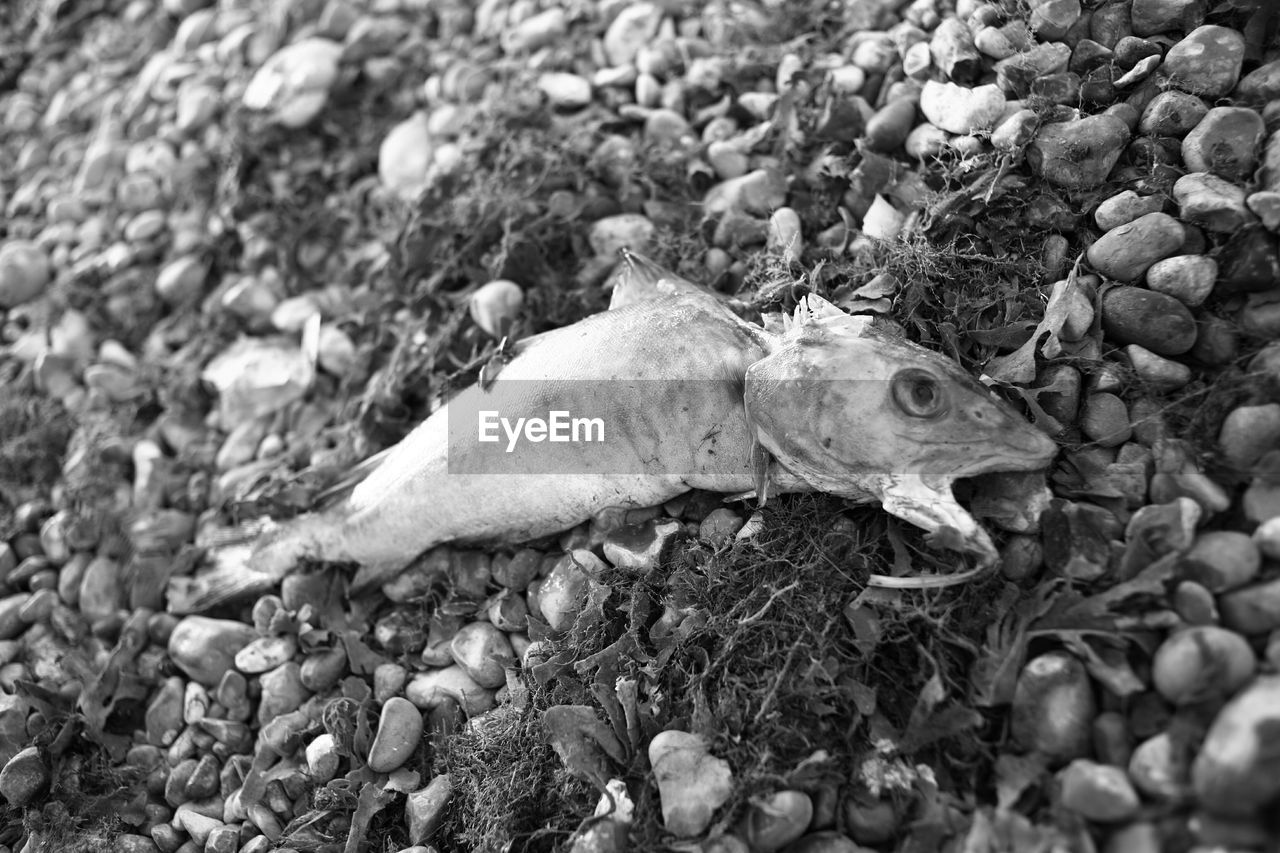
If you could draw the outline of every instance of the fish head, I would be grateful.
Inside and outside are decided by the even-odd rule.
[[[748,367],[744,389],[746,411],[758,442],[783,466],[818,490],[858,500],[879,500],[887,511],[940,536],[952,529],[950,541],[990,562],[997,556],[986,532],[955,499],[950,488],[956,479],[994,472],[1037,470],[1046,467],[1058,451],[1054,442],[951,360],[875,326],[870,318],[851,316],[812,295],[786,323],[769,355]]]

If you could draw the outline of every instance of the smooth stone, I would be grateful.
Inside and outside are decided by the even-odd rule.
[[[1186,167],[1193,172],[1209,172],[1231,181],[1242,181],[1252,173],[1258,164],[1257,153],[1266,133],[1262,117],[1254,110],[1242,107],[1216,107],[1209,110],[1202,120],[1183,138],[1181,150]]]
[[[1280,58],[1260,66],[1243,77],[1239,82],[1233,94],[1235,102],[1261,107],[1280,98]]]
[[[454,665],[414,675],[405,687],[405,696],[418,708],[428,711],[436,708],[449,701],[455,702],[470,716],[479,715],[495,706],[494,691],[480,686],[459,666]]]
[[[1085,399],[1080,418],[1080,426],[1086,436],[1104,447],[1116,447],[1128,440],[1133,433],[1128,412],[1123,400],[1111,393],[1102,392],[1091,394]]]
[[[637,525],[627,525],[610,532],[603,542],[604,555],[609,562],[618,568],[641,574],[645,574],[656,567],[670,544],[682,530],[680,523],[673,520],[661,521],[654,519]]]
[[[1214,593],[1226,592],[1243,586],[1256,578],[1261,568],[1262,556],[1252,537],[1240,531],[1216,530],[1202,533],[1187,552],[1180,558],[1178,566],[1179,576],[1192,580]]]
[[[264,62],[250,80],[242,96],[243,105],[254,110],[269,110],[274,121],[291,128],[303,127],[317,117],[327,104],[330,88],[339,76],[339,64],[343,51],[342,45],[329,39],[309,37],[283,47]]]
[[[50,773],[37,747],[29,746],[19,751],[5,763],[0,772],[0,793],[11,806],[22,807],[34,801],[50,782]]]
[[[1204,25],[1196,28],[1171,47],[1166,54],[1161,70],[1175,88],[1211,99],[1223,97],[1230,93],[1239,80],[1245,52],[1245,39],[1238,31],[1215,25]]]
[[[514,653],[505,633],[488,622],[472,622],[459,629],[450,642],[450,652],[454,661],[481,687],[494,688],[502,686],[506,680],[506,667],[514,661]]]
[[[1198,804],[1217,815],[1250,817],[1280,794],[1280,774],[1277,770],[1273,739],[1274,732],[1280,727],[1280,676],[1268,675],[1259,677],[1225,706],[1213,721],[1192,766],[1192,783]]]
[[[27,629],[28,624],[21,616],[23,610],[28,604],[32,594],[19,592],[0,599],[0,640],[11,640],[18,637]]]
[[[1280,289],[1264,292],[1250,294],[1238,316],[1241,330],[1246,334],[1267,339],[1280,339]]]
[[[486,283],[472,293],[468,300],[468,310],[473,322],[491,337],[498,339],[504,336],[518,317],[524,306],[524,291],[514,282],[504,279],[497,279]]]
[[[1190,764],[1193,757],[1186,749],[1180,739],[1176,739],[1167,732],[1161,732],[1139,743],[1134,749],[1127,766],[1128,777],[1137,791],[1149,799],[1164,803],[1178,803],[1186,800],[1190,793]]]
[[[790,264],[799,263],[804,250],[800,215],[790,207],[783,207],[773,212],[769,219],[768,233],[766,241],[766,247],[768,251],[781,255],[785,263]]]
[[[1031,29],[1038,37],[1046,41],[1055,41],[1063,38],[1081,17],[1082,12],[1080,0],[1028,0],[1031,12],[1028,22]]]
[[[1120,345],[1137,344],[1159,355],[1172,356],[1187,352],[1195,343],[1197,328],[1188,308],[1172,296],[1138,287],[1115,287],[1105,293],[1102,300],[1102,326],[1107,338]]]
[[[260,674],[273,669],[290,660],[298,650],[298,642],[294,635],[280,635],[272,637],[259,637],[238,651],[235,656],[235,664],[237,669],[246,674]]]
[[[1130,136],[1129,128],[1122,119],[1111,115],[1099,115],[1081,118],[1073,121],[1052,123],[1043,126],[1027,150],[1027,160],[1033,171],[1054,185],[1068,189],[1093,189],[1105,181],[1124,150]]]
[[[657,34],[664,13],[657,4],[646,2],[633,3],[622,10],[607,27],[603,39],[603,45],[605,57],[611,66],[620,66],[632,63],[642,48],[650,43]]]
[[[315,782],[321,785],[325,784],[337,774],[342,757],[335,739],[332,734],[326,732],[318,735],[305,747],[304,754],[308,773]]]
[[[159,747],[169,747],[176,739],[186,724],[184,709],[185,684],[179,676],[173,676],[166,679],[154,693],[147,705],[144,720],[148,742]]]
[[[951,133],[966,134],[981,130],[990,130],[1002,118],[1006,108],[1006,99],[1004,93],[998,86],[991,84],[971,88],[951,83],[941,83],[932,80],[926,81],[921,91],[919,104],[921,112],[934,125]]]
[[[872,151],[886,153],[894,151],[903,146],[914,128],[918,104],[917,100],[904,99],[891,101],[875,112],[867,121],[864,134],[867,145]]]
[[[768,853],[780,850],[803,835],[814,816],[814,806],[811,797],[803,791],[793,790],[779,790],[768,795],[753,798],[748,805],[747,812],[738,824],[738,831],[753,850]]]
[[[507,54],[530,53],[553,45],[562,39],[568,31],[568,17],[564,8],[556,5],[530,17],[504,29],[500,37],[501,46]]]
[[[545,72],[539,76],[537,86],[547,97],[552,108],[579,109],[591,103],[592,95],[591,82],[580,75],[564,72]]]
[[[1220,294],[1226,295],[1244,292],[1269,291],[1280,281],[1280,254],[1275,236],[1260,228],[1249,228],[1231,238],[1222,253],[1223,259],[1217,289]]]
[[[537,596],[538,609],[552,631],[567,631],[576,620],[594,573],[603,568],[603,563],[591,551],[575,550],[560,559],[548,574]]]
[[[1247,636],[1262,636],[1280,627],[1280,578],[1236,588],[1219,596],[1218,605],[1223,625]]]
[[[1140,806],[1140,800],[1123,768],[1102,764],[1082,758],[1073,761],[1058,774],[1062,806],[1090,820],[1105,823],[1119,823],[1135,816]]]
[[[1089,247],[1086,254],[1090,264],[1107,277],[1124,282],[1131,282],[1140,278],[1153,263],[1173,255],[1181,246],[1184,238],[1184,228],[1175,218],[1163,213],[1156,212],[1146,214],[1106,232]]]
[[[1269,518],[1261,523],[1255,530],[1252,539],[1260,553],[1272,560],[1280,560],[1280,514]]]
[[[408,794],[405,805],[405,817],[410,843],[421,844],[428,841],[443,821],[446,809],[453,793],[452,781],[448,774],[441,774],[434,777],[425,788]]]
[[[258,721],[261,725],[281,716],[297,710],[312,695],[301,679],[300,665],[294,661],[289,661],[259,676],[259,682],[261,689],[258,712]]]
[[[1174,90],[1168,90],[1158,94],[1144,107],[1138,126],[1139,133],[1146,136],[1182,138],[1200,123],[1210,109],[1203,99],[1191,94]]]
[[[383,187],[405,201],[411,201],[425,186],[428,174],[434,160],[435,144],[429,129],[429,118],[425,112],[419,110],[390,129],[380,145],[378,157],[378,175]]]
[[[1149,289],[1175,298],[1188,307],[1199,307],[1211,293],[1218,276],[1218,263],[1206,255],[1180,255],[1159,260],[1146,271],[1146,284]]]
[[[1280,402],[1250,406],[1240,406],[1231,411],[1223,420],[1218,437],[1219,448],[1225,461],[1235,469],[1241,471],[1247,470],[1268,451],[1280,445]]]
[[[1173,188],[1174,199],[1179,204],[1180,216],[1184,221],[1201,226],[1211,231],[1225,233],[1238,231],[1253,218],[1245,203],[1246,193],[1244,189],[1218,176],[1205,172],[1193,172],[1183,176],[1176,181]]]
[[[51,277],[51,268],[48,256],[36,243],[25,240],[9,240],[0,245],[0,309],[10,309],[34,299],[44,290]]]
[[[1265,228],[1274,233],[1280,233],[1280,192],[1267,190],[1250,193],[1246,199],[1246,206],[1260,221]]]
[[[1212,625],[1181,629],[1169,635],[1156,651],[1152,659],[1152,681],[1157,691],[1173,705],[1180,706],[1212,700],[1221,701],[1231,696],[1252,677],[1257,667],[1257,659],[1245,638],[1236,632]]]
[[[724,181],[708,190],[703,200],[703,207],[707,214],[714,216],[733,210],[760,215],[767,215],[786,204],[787,185],[784,176],[779,170],[771,168],[761,168],[737,178]]]
[[[236,621],[197,616],[185,616],[174,628],[168,642],[168,654],[175,664],[192,679],[207,687],[216,687],[226,671],[233,669],[236,653],[259,636],[252,627]]]
[[[1141,195],[1131,190],[1126,190],[1108,198],[1099,204],[1094,214],[1094,222],[1105,232],[1110,231],[1150,213],[1160,212],[1163,208],[1164,200],[1160,195]]]
[[[1133,0],[1130,12],[1132,29],[1135,34],[1141,36],[1157,35],[1175,30],[1187,31],[1199,26],[1203,22],[1206,11],[1206,0]]]
[[[647,251],[656,233],[656,227],[651,220],[641,214],[625,213],[599,219],[591,225],[588,235],[588,241],[596,257],[615,258],[620,249],[627,248],[640,252]]]
[[[377,773],[389,773],[404,765],[415,752],[422,738],[424,726],[422,714],[412,702],[402,697],[392,697],[383,704],[377,729],[368,757],[369,769]]]
[[[1066,70],[1071,54],[1071,48],[1062,43],[1051,42],[1033,45],[997,62],[995,66],[997,77],[996,84],[1005,91],[1021,96],[1027,95],[1035,81]]]
[[[659,732],[649,743],[648,756],[659,794],[665,829],[677,836],[687,838],[701,834],[710,824],[716,810],[728,800],[733,790],[732,772],[729,763],[709,753],[708,742],[701,736],[677,730]]]
[[[1064,652],[1049,652],[1033,659],[1025,665],[1017,680],[1012,706],[1011,729],[1014,740],[1025,748],[1038,751],[1059,763],[1085,756],[1090,748],[1093,719],[1096,713],[1096,702],[1087,671],[1077,658]]]
[[[1191,381],[1192,373],[1188,366],[1157,355],[1143,347],[1131,344],[1123,348],[1138,378],[1159,393],[1168,393],[1183,387]]]

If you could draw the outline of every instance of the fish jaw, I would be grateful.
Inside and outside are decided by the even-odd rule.
[[[951,490],[952,480],[915,474],[886,474],[879,478],[876,488],[878,496],[885,511],[926,531],[938,539],[939,543],[975,555],[979,568],[987,568],[999,561],[999,553],[986,530],[956,500]]]

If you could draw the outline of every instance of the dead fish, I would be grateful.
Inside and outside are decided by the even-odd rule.
[[[364,578],[387,579],[428,548],[447,542],[517,542],[555,533],[612,509],[658,505],[690,489],[759,496],[816,489],[860,502],[878,502],[890,513],[938,535],[990,566],[999,557],[987,533],[955,499],[950,488],[956,479],[991,472],[1039,470],[1055,456],[1056,444],[953,362],[811,295],[788,317],[769,319],[763,328],[739,318],[719,297],[632,255],[627,267],[635,271],[614,308],[576,323],[520,341],[488,387],[468,387],[391,448],[362,464],[352,484],[331,507],[266,527],[253,541],[215,549],[211,571],[170,581],[168,609],[177,613],[198,612],[226,600],[268,590],[304,559],[358,562]],[[570,450],[532,441],[506,447],[479,440],[484,412],[500,411],[510,420],[533,419],[574,403],[602,412],[609,441],[572,443]]]

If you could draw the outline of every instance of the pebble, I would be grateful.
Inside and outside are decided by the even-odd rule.
[[[1161,732],[1147,739],[1136,746],[1128,764],[1128,777],[1138,791],[1149,799],[1165,803],[1178,803],[1186,801],[1190,792],[1190,765],[1192,756],[1182,743],[1182,738],[1176,738],[1168,732]]]
[[[564,72],[545,72],[538,77],[537,87],[547,96],[550,106],[561,109],[579,109],[591,103],[592,95],[591,82],[580,75]]]
[[[260,637],[245,646],[236,653],[234,660],[236,668],[245,674],[260,674],[273,669],[290,660],[298,650],[297,638],[291,634],[271,637]]]
[[[1027,160],[1033,171],[1054,185],[1068,189],[1091,189],[1099,186],[1105,181],[1121,155],[1130,137],[1129,128],[1123,120],[1113,115],[1086,116],[1073,121],[1050,123],[1042,126],[1035,139],[1027,149]]]
[[[450,652],[454,661],[481,687],[494,688],[502,686],[506,681],[506,667],[514,661],[514,653],[505,633],[488,622],[472,622],[459,629],[450,642]]]
[[[925,83],[921,91],[919,105],[924,117],[934,125],[950,133],[965,134],[981,130],[991,130],[1002,117],[1006,108],[1005,94],[997,85],[991,84],[971,88],[951,83],[941,83],[931,80]]]
[[[1174,254],[1183,245],[1184,229],[1177,219],[1160,212],[1148,213],[1108,231],[1092,244],[1086,252],[1090,264],[1107,277],[1124,282],[1131,282],[1140,278],[1152,264]]]
[[[177,666],[191,678],[207,686],[215,686],[236,661],[236,653],[253,641],[258,636],[249,625],[226,619],[212,619],[206,616],[187,616],[175,626],[169,637],[169,656]]]
[[[1017,680],[1012,706],[1011,729],[1013,738],[1025,748],[1038,751],[1056,761],[1067,761],[1085,756],[1090,748],[1092,723],[1096,712],[1096,702],[1087,671],[1077,658],[1064,652],[1049,652],[1033,659],[1025,665]]]
[[[1241,79],[1233,95],[1236,101],[1261,107],[1280,97],[1280,60],[1274,60],[1259,66]]]
[[[1170,634],[1158,648],[1152,660],[1152,680],[1157,691],[1176,707],[1213,700],[1221,701],[1231,696],[1252,678],[1257,667],[1257,660],[1247,641],[1239,633],[1216,626],[1207,625],[1183,629]]]
[[[1143,109],[1138,127],[1139,133],[1149,136],[1181,138],[1198,125],[1208,113],[1209,108],[1203,99],[1191,94],[1174,90],[1167,90],[1156,95]]]
[[[1031,30],[1040,38],[1046,41],[1054,41],[1064,38],[1082,15],[1080,0],[1030,0],[1029,5],[1031,12],[1028,22]]]
[[[1249,294],[1244,305],[1239,314],[1240,329],[1246,334],[1268,339],[1280,338],[1280,293],[1273,291]]]
[[[500,38],[502,48],[507,54],[529,53],[554,45],[564,37],[568,30],[568,18],[565,10],[558,6],[553,6],[537,14],[532,15],[502,31]]]
[[[641,49],[650,43],[657,34],[663,15],[662,9],[656,3],[640,2],[629,5],[620,12],[607,27],[603,39],[604,54],[610,65],[619,66],[632,63]]]
[[[317,784],[323,785],[333,778],[337,773],[342,757],[333,734],[326,732],[316,736],[307,744],[304,753],[308,773]]]
[[[22,807],[29,805],[48,785],[50,781],[49,771],[36,746],[29,746],[19,751],[5,763],[0,772],[0,793],[11,806]]]
[[[28,624],[20,615],[30,599],[30,593],[16,593],[0,599],[0,640],[10,640],[16,638],[26,630]]]
[[[1271,734],[1280,726],[1280,676],[1266,675],[1259,677],[1224,707],[1213,721],[1192,766],[1192,781],[1198,804],[1215,814],[1233,817],[1249,817],[1280,794],[1280,773],[1276,772]]]
[[[524,305],[524,292],[516,283],[505,279],[498,279],[486,283],[472,293],[468,300],[468,310],[473,322],[494,339],[499,339],[506,335],[512,325],[518,317]]]
[[[1124,769],[1081,758],[1073,761],[1058,774],[1061,804],[1065,807],[1090,820],[1106,823],[1116,823],[1128,820],[1136,815],[1140,806],[1139,798]]]
[[[1254,171],[1258,163],[1257,152],[1266,134],[1262,117],[1254,110],[1242,107],[1216,107],[1209,110],[1204,117],[1183,139],[1181,151],[1187,167],[1191,172],[1209,172],[1231,181],[1242,181]]]
[[[1134,33],[1140,36],[1157,35],[1172,31],[1188,31],[1200,25],[1203,21],[1205,14],[1205,0],[1134,0],[1131,9],[1131,25]]]
[[[766,247],[768,251],[781,255],[784,262],[789,265],[799,263],[804,250],[799,213],[790,208],[784,207],[773,212],[769,219]]]
[[[1110,392],[1091,393],[1085,400],[1080,419],[1081,429],[1086,436],[1103,447],[1116,447],[1129,440],[1133,432],[1127,409],[1123,400]]]
[[[1255,530],[1252,539],[1261,553],[1271,560],[1280,560],[1280,516],[1272,516],[1260,524]]]
[[[429,120],[426,112],[419,111],[392,127],[380,145],[378,159],[378,173],[382,186],[395,195],[406,201],[412,200],[425,186],[428,173],[434,159],[434,143],[428,127]]]
[[[603,541],[603,550],[606,559],[616,567],[639,574],[644,574],[654,569],[682,529],[679,522],[672,520],[661,521],[655,519],[636,525],[627,525],[610,532]]]
[[[270,111],[272,119],[287,127],[296,128],[304,126],[317,117],[327,104],[330,89],[340,73],[338,65],[343,51],[342,45],[329,39],[310,37],[283,47],[263,63],[244,90],[242,101],[249,109]]]
[[[175,675],[164,680],[148,702],[144,720],[148,742],[158,747],[168,747],[175,741],[185,724],[184,703],[185,690],[183,680]]]
[[[1192,379],[1191,368],[1179,362],[1161,357],[1134,343],[1123,348],[1138,378],[1157,393],[1169,393],[1187,385]]]
[[[864,135],[868,147],[875,152],[890,153],[903,146],[914,128],[918,104],[915,100],[905,99],[891,101],[875,112],[867,121]]]
[[[813,802],[808,794],[797,790],[779,790],[768,795],[753,798],[739,824],[738,830],[752,850],[767,853],[779,850],[802,836],[810,824],[814,814]]]
[[[1211,100],[1229,95],[1239,79],[1245,52],[1245,40],[1239,32],[1221,26],[1205,25],[1196,28],[1171,47],[1166,54],[1161,70],[1173,87]]]
[[[1261,222],[1266,229],[1274,233],[1280,233],[1280,192],[1267,190],[1255,192],[1248,195],[1246,199],[1246,206]]]
[[[1239,230],[1254,217],[1247,207],[1245,190],[1218,176],[1203,172],[1193,172],[1178,179],[1174,185],[1173,192],[1180,209],[1179,215],[1184,221],[1201,226],[1213,232],[1228,233]]]
[[[711,754],[706,740],[701,736],[677,730],[667,730],[655,735],[648,745],[648,757],[658,789],[665,828],[676,836],[686,838],[699,835],[709,826],[716,810],[728,800],[733,791],[732,770],[727,762]]]
[[[733,210],[759,215],[767,215],[786,204],[787,183],[781,171],[772,168],[761,168],[740,177],[724,181],[708,190],[703,200],[703,207],[707,214],[714,216]]]
[[[1218,438],[1219,448],[1225,461],[1237,470],[1246,470],[1259,460],[1265,452],[1280,445],[1280,402],[1260,405],[1236,407],[1223,419]]]
[[[186,305],[194,302],[202,295],[209,271],[208,263],[195,256],[188,255],[173,260],[166,264],[157,276],[155,284],[156,293],[163,301],[172,306]]]
[[[1096,223],[1104,232],[1108,232],[1148,214],[1159,212],[1163,209],[1164,199],[1157,195],[1142,196],[1131,190],[1126,190],[1110,197],[1102,202],[1095,211],[1094,218]]]
[[[1249,535],[1239,531],[1217,530],[1202,533],[1187,552],[1181,556],[1178,566],[1179,576],[1193,580],[1214,593],[1220,593],[1239,588],[1255,579],[1261,568],[1262,556],[1257,545]]]
[[[383,704],[377,729],[368,757],[368,768],[376,773],[389,773],[403,766],[415,752],[422,738],[424,724],[421,712],[412,702],[402,697],[392,697]]]
[[[1241,587],[1218,596],[1218,605],[1223,625],[1248,636],[1261,636],[1280,627],[1280,578]]]
[[[547,576],[537,596],[538,608],[550,628],[554,631],[567,631],[576,619],[591,578],[589,570],[602,564],[591,552],[578,550],[562,557]]]
[[[1102,301],[1102,326],[1107,338],[1118,344],[1137,344],[1161,356],[1174,356],[1187,352],[1194,345],[1197,331],[1195,321],[1186,306],[1171,296],[1142,288],[1124,286],[1110,289],[1104,295]]]
[[[638,252],[646,252],[656,234],[656,226],[644,215],[632,213],[625,213],[599,219],[591,225],[588,235],[588,241],[596,256],[614,259],[621,248],[628,248]]]
[[[448,774],[441,774],[434,777],[428,785],[422,789],[408,794],[405,805],[405,814],[410,844],[422,844],[429,840],[444,819],[446,809],[452,796],[453,790],[452,780]]]
[[[479,686],[460,666],[454,665],[414,675],[405,687],[405,697],[420,709],[429,711],[450,700],[457,702],[465,713],[471,716],[483,713],[495,706],[494,690]]]
[[[0,309],[10,309],[35,299],[45,288],[51,278],[51,269],[48,257],[36,243],[25,240],[9,240],[0,245]]]
[[[1206,255],[1180,255],[1156,261],[1146,272],[1146,284],[1151,290],[1174,297],[1188,307],[1199,307],[1211,293],[1218,276],[1218,263]]]
[[[1218,288],[1222,294],[1270,290],[1280,278],[1280,258],[1274,237],[1260,228],[1249,228],[1234,236],[1225,248]]]
[[[302,682],[299,663],[293,661],[289,661],[263,674],[258,678],[261,689],[257,719],[260,725],[273,719],[297,710],[312,695]]]

